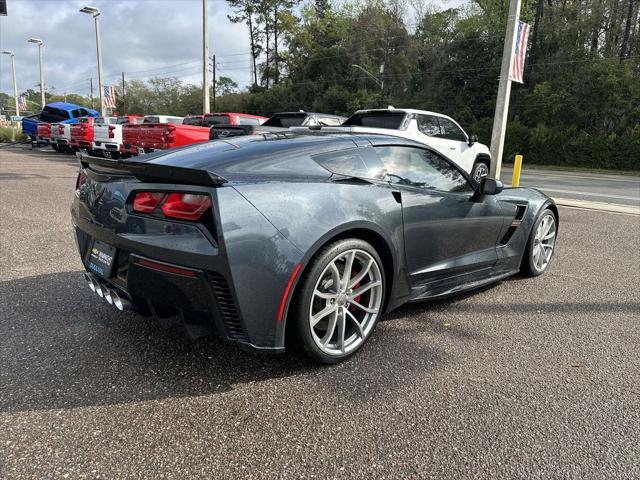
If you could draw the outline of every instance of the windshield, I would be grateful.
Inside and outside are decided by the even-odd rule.
[[[51,123],[55,123],[67,120],[69,120],[69,114],[67,111],[51,107],[45,106],[43,110],[40,115],[40,120],[44,122]]]
[[[353,115],[346,120],[342,125],[355,126],[361,126],[377,128],[399,129],[405,117],[405,113],[399,112],[394,112],[383,111],[379,112],[372,112],[356,114]]]
[[[205,126],[224,125],[231,125],[230,115],[208,115],[210,116],[205,116],[203,122]]]
[[[292,114],[280,115],[276,115],[272,117],[263,123],[263,126],[267,126],[280,127],[288,128],[292,126],[301,126],[304,122],[308,115],[304,113],[294,113]]]

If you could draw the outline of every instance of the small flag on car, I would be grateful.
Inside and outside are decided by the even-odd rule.
[[[104,86],[104,98],[103,100],[105,108],[116,108],[116,92],[114,86]]]
[[[520,83],[524,83],[523,80],[524,69],[526,52],[527,48],[529,31],[530,25],[519,20],[518,22],[516,36],[516,42],[514,52],[514,56],[511,71],[509,77],[510,80]]]
[[[27,110],[27,100],[26,96],[20,96],[18,99],[18,108],[22,110]]]

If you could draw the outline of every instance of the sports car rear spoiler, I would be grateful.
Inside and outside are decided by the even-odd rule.
[[[105,173],[105,170],[117,171],[129,173],[142,181],[146,181],[162,183],[183,183],[192,185],[207,186],[212,187],[222,185],[228,181],[224,178],[208,171],[183,167],[180,167],[126,159],[109,159],[96,157],[81,153],[77,153],[78,159],[83,168],[89,168],[95,171]]]

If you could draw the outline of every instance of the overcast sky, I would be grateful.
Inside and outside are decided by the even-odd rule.
[[[44,82],[47,89],[54,88],[56,94],[71,93],[89,94],[89,78],[93,77],[94,89],[98,85],[94,24],[92,16],[78,12],[86,4],[100,8],[100,24],[105,85],[117,84],[123,71],[127,79],[147,79],[154,76],[175,76],[194,84],[201,83],[202,33],[202,0],[7,0],[8,16],[0,16],[0,49],[15,51],[18,89],[19,93],[31,87],[37,91],[38,71],[37,45],[26,42],[31,36],[44,40]],[[210,53],[217,55],[218,75],[230,76],[243,87],[250,79],[249,43],[246,24],[232,24],[226,16],[232,12],[225,0],[209,0]],[[10,56],[0,55],[0,91],[13,95]],[[437,3],[451,6],[461,3],[465,0],[445,0]]]
[[[105,85],[120,82],[120,72],[124,71],[127,78],[145,79],[155,76],[177,76],[188,82],[201,83],[202,29],[202,0],[89,0],[20,0],[8,0],[8,17],[0,16],[0,49],[15,51],[18,90],[35,89],[39,80],[37,46],[26,41],[32,36],[44,40],[44,82],[47,87],[56,87],[56,93],[73,92],[88,95],[90,76],[97,87],[97,70],[94,23],[91,16],[78,12],[81,7],[88,4],[100,8],[100,24]],[[249,80],[248,33],[244,24],[233,24],[226,18],[231,11],[224,0],[209,0],[210,51],[218,55],[219,75],[230,76],[243,85]],[[0,91],[13,95],[10,56],[2,55],[0,66]]]

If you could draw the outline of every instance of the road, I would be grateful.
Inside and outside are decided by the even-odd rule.
[[[535,186],[540,188],[551,197],[557,198],[583,200],[591,202],[601,202],[613,204],[634,206],[640,208],[640,176],[632,176],[551,170],[529,168],[524,165],[521,177],[521,186]],[[506,184],[511,184],[512,168],[504,168],[501,177]]]
[[[535,279],[516,277],[479,291],[442,302],[406,306],[384,317],[367,345],[354,359],[335,367],[321,367],[294,353],[258,357],[211,339],[191,343],[178,334],[132,313],[119,314],[85,287],[70,228],[69,205],[77,170],[74,159],[61,155],[0,150],[0,478],[390,478],[532,478],[619,479],[640,478],[640,320],[640,217],[562,208],[557,253],[547,273]]]

